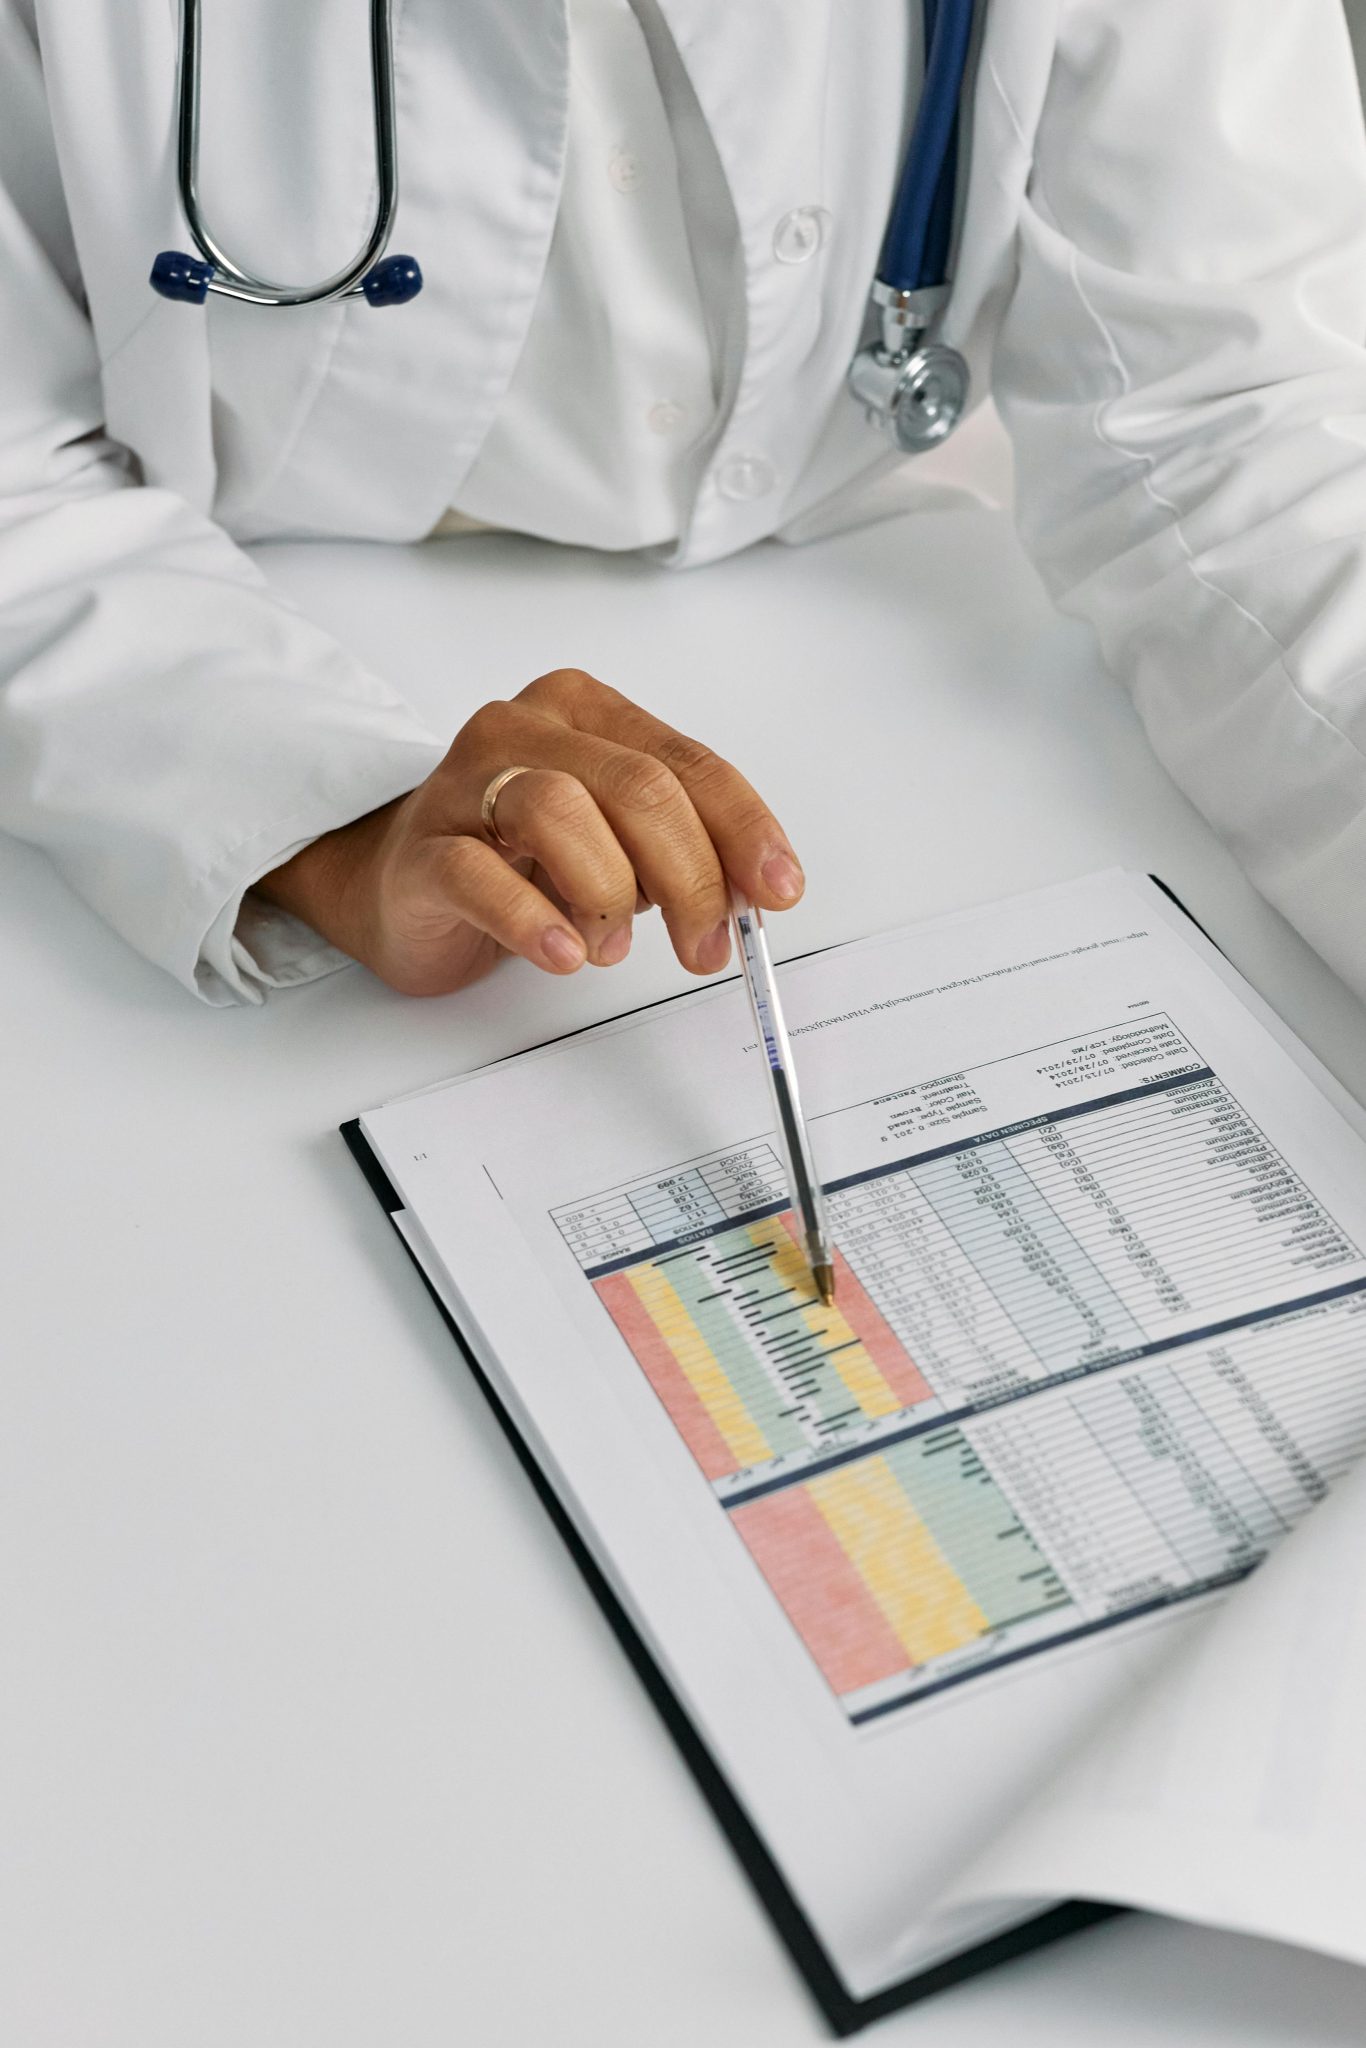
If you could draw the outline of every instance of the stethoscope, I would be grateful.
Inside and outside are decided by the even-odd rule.
[[[974,0],[922,0],[926,57],[922,94],[883,243],[871,296],[880,328],[878,339],[857,354],[848,373],[849,388],[868,416],[906,453],[921,453],[946,439],[967,407],[969,372],[962,354],[933,337],[949,295],[949,261],[956,199],[959,114],[972,30]],[[407,303],[423,288],[417,260],[407,255],[385,256],[397,206],[398,179],[394,105],[391,0],[370,0],[370,50],[377,199],[370,235],[351,263],[315,285],[287,286],[260,277],[233,262],[208,232],[198,196],[200,84],[200,0],[181,0],[180,59],[177,92],[177,183],[180,203],[199,256],[166,250],[156,257],[149,282],[164,297],[202,304],[209,292],[263,306],[296,306],[361,295],[374,307]]]

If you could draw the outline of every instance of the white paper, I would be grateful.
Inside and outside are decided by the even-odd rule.
[[[816,1304],[780,1212],[784,1193],[742,990],[728,985],[390,1106],[363,1121],[408,1210],[405,1228],[788,1878],[854,1996],[866,1994],[1057,1894],[1118,1895],[1305,1940],[1309,1911],[1261,1910],[1210,1904],[1230,1815],[1246,1837],[1265,1805],[1305,1817],[1284,1729],[1295,1723],[1305,1655],[1266,1656],[1299,1676],[1256,1742],[1272,1761],[1232,1771],[1210,1854],[1183,1860],[1143,1759],[1228,1745],[1230,1691],[1248,1656],[1234,1618],[1323,1549],[1305,1516],[1366,1445],[1366,1148],[1343,1096],[1149,881],[1112,874],[793,964],[781,974],[841,1266],[833,1317]],[[1086,1827],[1100,1785],[1135,1821],[1102,1856]],[[1253,1568],[1298,1525],[1272,1576]]]

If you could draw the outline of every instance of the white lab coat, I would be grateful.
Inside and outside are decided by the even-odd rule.
[[[527,332],[555,212],[565,118],[566,48],[562,0],[398,0],[398,92],[404,183],[396,245],[421,254],[427,289],[401,312],[335,305],[279,315],[213,300],[205,312],[156,300],[145,284],[151,254],[186,242],[172,177],[174,0],[0,0],[0,826],[45,848],[70,882],[140,950],[211,1001],[245,997],[329,963],[298,930],[236,928],[243,891],[291,850],[421,780],[442,751],[383,682],[270,593],[237,543],[282,534],[417,540],[458,497]],[[1363,996],[1366,992],[1366,147],[1339,0],[989,0],[971,111],[972,161],[947,338],[968,354],[978,394],[992,387],[1016,448],[1022,534],[1059,601],[1094,623],[1108,659],[1132,686],[1157,751],[1273,899]],[[734,208],[741,258],[718,318],[724,337],[723,422],[674,559],[699,564],[774,532],[806,533],[887,458],[842,391],[889,202],[918,59],[908,0],[657,0],[709,128]],[[272,274],[323,274],[359,241],[371,203],[364,9],[242,0],[208,15],[204,174],[223,237]],[[777,262],[774,228],[790,210],[814,204],[830,216],[818,263]],[[721,487],[738,474],[769,486],[748,498]]]

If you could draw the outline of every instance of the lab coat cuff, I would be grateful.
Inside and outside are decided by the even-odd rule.
[[[255,883],[325,833],[345,825],[404,794],[426,779],[443,758],[444,748],[436,743],[405,742],[398,762],[390,749],[384,772],[355,792],[353,801],[339,803],[335,795],[311,810],[269,827],[237,847],[199,882],[187,935],[198,940],[182,962],[169,963],[177,978],[204,1002],[217,1007],[262,1003],[268,990],[302,985],[355,963],[293,915],[248,894]]]

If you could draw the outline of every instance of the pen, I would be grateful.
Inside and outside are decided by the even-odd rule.
[[[788,1035],[760,911],[732,888],[732,918],[755,1025],[764,1052],[793,1207],[801,1223],[808,1260],[822,1303],[833,1304],[835,1288],[833,1257],[821,1187],[816,1176],[809,1139],[801,1108]]]

